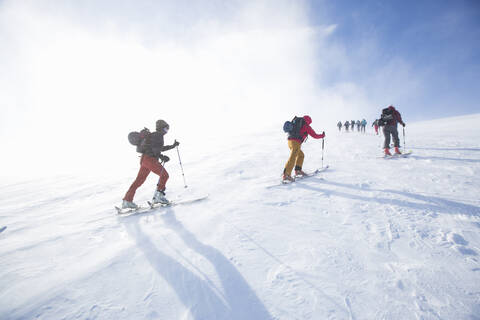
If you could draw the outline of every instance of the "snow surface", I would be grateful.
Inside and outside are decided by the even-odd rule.
[[[171,178],[167,195],[173,199],[209,193],[209,200],[128,217],[118,217],[113,207],[118,204],[137,173],[137,162],[117,176],[64,175],[39,179],[0,182],[0,319],[480,319],[480,135],[479,114],[406,125],[406,149],[414,152],[409,158],[385,160],[380,158],[382,138],[375,136],[370,127],[367,134],[327,131],[323,163],[331,166],[325,173],[285,186],[266,188],[278,181],[289,152],[282,129],[212,143],[214,148],[180,146],[188,189],[184,187],[175,152],[170,150],[172,161],[167,165]],[[321,166],[321,140],[309,139],[303,147],[306,155],[304,170],[311,171]],[[152,174],[137,193],[136,202],[143,203],[152,197],[156,180]]]

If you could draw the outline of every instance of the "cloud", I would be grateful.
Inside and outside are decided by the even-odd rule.
[[[103,13],[104,5],[93,2],[27,2],[5,1],[0,8],[0,38],[3,44],[1,68],[7,71],[0,76],[0,93],[4,98],[1,103],[2,148],[9,150],[21,158],[35,156],[36,168],[70,169],[74,167],[93,167],[100,163],[131,156],[131,147],[126,145],[126,133],[144,126],[152,127],[157,119],[162,118],[171,123],[170,136],[202,143],[202,136],[222,134],[226,139],[240,130],[249,131],[279,123],[297,113],[320,113],[316,82],[316,40],[331,34],[336,27],[330,26],[312,28],[308,23],[302,2],[288,1],[251,1],[234,3],[236,7],[211,7],[195,16],[196,5],[184,12],[192,19],[187,20],[179,13],[186,9],[186,4],[158,3],[154,5],[148,1],[136,2],[135,6],[112,7],[112,13]],[[17,158],[15,164],[21,166]]]
[[[327,130],[339,120],[367,118],[372,121],[384,105],[401,101],[422,89],[423,77],[400,57],[384,58],[376,36],[366,34],[353,50],[338,34],[344,26],[329,19],[312,21],[305,1],[190,1],[144,1],[135,2],[97,1],[3,1],[0,7],[0,39],[3,45],[0,54],[0,96],[0,135],[3,149],[19,156],[14,159],[2,159],[4,168],[11,166],[37,171],[68,171],[73,168],[122,170],[134,158],[126,137],[129,131],[153,126],[157,119],[166,119],[172,126],[166,141],[177,137],[185,148],[201,147],[204,143],[212,144],[214,140],[228,141],[231,137],[269,128],[280,128],[284,121],[296,115],[311,114],[316,131]],[[35,166],[30,166],[31,156],[35,156]]]
[[[421,19],[398,34],[397,22],[403,22],[401,11],[393,21],[378,19],[397,5],[379,6],[374,10],[367,4],[333,6],[340,14],[334,15],[326,4],[317,1],[312,14],[312,2],[287,0],[229,1],[214,0],[140,1],[16,1],[0,1],[0,70],[0,148],[18,156],[11,159],[3,159],[2,168],[30,168],[30,157],[40,155],[35,161],[37,167],[58,169],[61,163],[67,170],[73,167],[95,167],[100,161],[110,168],[112,156],[121,168],[125,159],[132,159],[131,148],[125,138],[128,132],[146,126],[152,128],[157,119],[163,118],[171,124],[170,139],[178,138],[184,147],[199,146],[214,139],[228,141],[232,136],[260,130],[266,127],[281,128],[282,122],[296,115],[309,114],[314,120],[314,129],[323,130],[340,120],[365,118],[372,121],[387,104],[398,106],[408,122],[413,113],[431,115],[431,110],[422,106],[435,103],[439,112],[454,101],[471,106],[477,80],[476,64],[467,65],[477,46],[461,46],[475,37],[476,23],[467,37],[458,37],[456,48],[438,60],[437,53],[411,42],[412,36],[421,45],[428,34],[455,37],[443,29],[436,29],[435,19]],[[428,67],[416,60],[415,56],[428,57]],[[452,54],[465,64],[451,64]],[[450,25],[456,25],[465,19],[448,19]],[[343,14],[349,8],[356,12],[353,16]],[[452,90],[452,73],[456,76]],[[456,30],[470,26],[461,24]]]

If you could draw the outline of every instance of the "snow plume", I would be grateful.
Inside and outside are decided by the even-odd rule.
[[[1,66],[3,71],[0,76],[2,145],[13,154],[35,160],[35,170],[54,164],[55,168],[87,167],[106,159],[109,167],[131,151],[126,138],[127,132],[146,126],[153,129],[156,119],[165,119],[172,125],[168,138],[193,139],[198,144],[206,142],[200,138],[209,134],[227,138],[234,133],[254,130],[259,126],[281,126],[284,120],[295,114],[311,113],[317,119],[327,111],[320,106],[315,82],[316,58],[316,39],[327,36],[329,29],[309,27],[303,2],[291,1],[242,1],[226,4],[222,2],[186,1],[172,3],[140,1],[134,3],[55,1],[4,1],[0,7]]]
[[[282,122],[296,115],[311,114],[314,130],[326,130],[340,119],[363,118],[366,110],[378,110],[379,103],[372,103],[368,90],[353,79],[348,79],[353,63],[344,46],[332,40],[338,25],[312,21],[306,1],[280,1],[242,1],[225,3],[221,1],[133,2],[107,2],[5,1],[0,7],[0,38],[2,42],[0,84],[1,104],[0,131],[3,149],[17,156],[10,159],[2,159],[4,166],[20,166],[30,174],[50,168],[67,172],[73,169],[113,169],[117,171],[125,168],[124,159],[132,159],[133,147],[127,143],[127,132],[147,126],[153,130],[156,119],[165,119],[172,126],[166,142],[177,138],[187,148],[203,153],[207,149],[214,149],[217,142],[225,143],[235,136],[269,127],[279,130],[279,142],[284,138],[281,131]],[[383,78],[375,81],[386,83]]]

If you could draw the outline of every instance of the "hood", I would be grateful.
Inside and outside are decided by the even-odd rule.
[[[307,124],[310,125],[312,122],[312,120],[310,116],[306,115],[302,117],[304,118],[304,119]]]
[[[388,108],[388,109],[393,110],[395,110],[394,106],[390,105]]]
[[[162,131],[162,129],[166,127],[169,128],[169,126],[167,122],[163,120],[158,120],[156,123],[156,131]]]

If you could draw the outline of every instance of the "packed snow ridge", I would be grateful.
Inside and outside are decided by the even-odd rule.
[[[136,175],[136,162],[119,176],[101,177],[82,175],[52,176],[48,178],[0,182],[0,319],[480,319],[480,147],[479,114],[406,125],[406,138],[401,140],[412,153],[409,158],[380,159],[382,138],[369,129],[365,134],[328,130],[323,152],[319,140],[311,139],[302,146],[306,156],[304,170],[310,172],[322,166],[322,152],[329,169],[318,175],[291,184],[268,188],[278,182],[289,152],[282,128],[250,138],[242,136],[219,145],[214,151],[197,149],[185,142],[180,146],[188,188],[184,188],[181,172],[173,153],[167,167],[171,177],[166,194],[173,200],[208,194],[207,200],[125,217],[118,216],[114,210]],[[157,179],[152,174],[138,192],[135,201],[141,204],[151,199]]]

